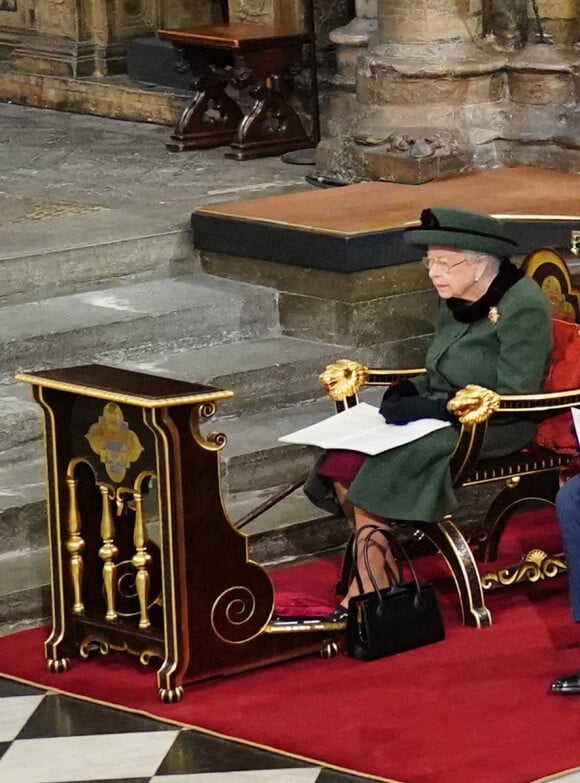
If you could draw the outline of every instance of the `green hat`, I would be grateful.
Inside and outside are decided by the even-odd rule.
[[[491,254],[500,257],[510,256],[518,249],[518,243],[508,235],[505,224],[500,220],[483,213],[452,207],[439,207],[422,211],[420,224],[404,230],[404,240],[408,244],[421,247],[434,246],[450,247]]]

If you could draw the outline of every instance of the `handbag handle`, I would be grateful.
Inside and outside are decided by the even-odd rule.
[[[411,575],[416,587],[417,597],[419,597],[422,589],[414,567],[406,549],[396,536],[390,531],[382,527],[375,525],[369,524],[363,526],[356,532],[353,542],[353,553],[354,573],[360,593],[363,594],[363,588],[358,566],[357,552],[359,539],[363,531],[367,530],[371,531],[365,540],[363,547],[363,559],[369,579],[380,601],[384,600],[370,566],[368,554],[368,549],[371,539],[376,532],[379,532],[386,540],[394,554],[397,549],[407,563]],[[401,583],[403,579],[402,571],[399,567],[399,573],[395,574],[390,566],[386,566],[390,572],[388,576],[395,576],[395,584]]]
[[[352,552],[351,557],[353,565],[353,575],[356,581],[360,594],[364,593],[360,571],[358,565],[358,553],[359,543],[361,536],[364,531],[372,531],[368,537],[372,536],[374,532],[386,530],[376,525],[370,524],[366,524],[358,529],[355,533],[352,540]],[[363,549],[363,560],[367,573],[375,591],[378,591],[378,586],[370,568],[368,557],[368,541],[365,541]],[[392,567],[385,562],[385,567],[387,568],[389,579],[393,578],[395,583],[401,582],[403,578],[400,568],[398,573],[394,573]]]

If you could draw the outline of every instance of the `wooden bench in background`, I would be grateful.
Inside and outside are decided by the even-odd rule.
[[[277,155],[312,146],[312,140],[307,134],[297,113],[288,103],[294,75],[300,71],[302,49],[308,38],[306,33],[286,30],[264,25],[240,23],[157,30],[157,37],[172,42],[177,56],[176,68],[191,71],[194,96],[182,113],[167,145],[168,149],[175,152],[230,145],[225,157],[241,160]],[[253,99],[253,105],[245,114],[235,95],[242,90],[247,90]]]

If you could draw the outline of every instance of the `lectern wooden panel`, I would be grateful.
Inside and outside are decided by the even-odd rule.
[[[273,623],[274,588],[266,570],[248,558],[247,536],[233,527],[220,500],[219,453],[227,441],[223,433],[202,434],[203,424],[215,414],[217,402],[232,396],[232,391],[98,365],[19,374],[17,379],[31,384],[34,397],[43,410],[45,425],[53,627],[45,646],[45,656],[52,672],[67,671],[72,655],[88,656],[92,650],[125,650],[138,656],[144,664],[158,659],[157,684],[162,701],[180,701],[184,684],[318,651],[331,656],[336,650],[336,626],[324,623]],[[153,495],[156,520],[147,519]],[[157,540],[148,534],[154,521],[157,525]]]

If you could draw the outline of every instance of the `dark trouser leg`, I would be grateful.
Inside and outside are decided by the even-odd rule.
[[[556,511],[561,530],[567,560],[570,602],[572,618],[575,622],[580,622],[580,475],[572,477],[558,492],[556,498]],[[552,682],[551,691],[555,693],[573,695],[580,694],[580,671],[560,678]]]
[[[556,509],[562,535],[567,560],[569,592],[572,618],[575,622],[580,622],[580,474],[567,481],[556,495]]]

